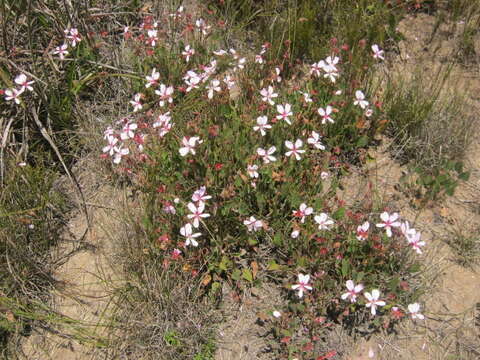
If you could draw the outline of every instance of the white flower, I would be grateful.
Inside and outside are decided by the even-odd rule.
[[[348,292],[345,293],[341,295],[342,300],[346,300],[350,298],[351,303],[355,303],[358,295],[363,289],[365,287],[361,284],[355,285],[353,281],[349,279],[346,283],[346,285]]]
[[[119,147],[115,147],[114,149],[115,153],[113,161],[115,164],[119,164],[121,161],[122,157],[128,155],[129,153],[129,149],[127,148],[122,148],[121,146]]]
[[[276,147],[275,146],[271,146],[268,150],[262,149],[264,148],[259,148],[257,149],[257,153],[263,160],[265,164],[267,164],[271,162],[276,161],[276,159],[272,154],[276,151]]]
[[[208,91],[208,96],[207,94],[208,99],[212,99],[213,97],[214,91],[219,92],[221,91],[220,82],[220,81],[215,79],[210,82],[210,83],[206,88]]]
[[[329,104],[325,109],[323,108],[319,108],[318,111],[319,114],[322,118],[322,124],[324,124],[327,122],[334,123],[334,121],[330,116],[330,115],[333,111],[333,109]]]
[[[281,313],[279,311],[275,310],[275,312],[274,310],[272,314],[275,318],[279,318],[281,317]]]
[[[188,137],[183,137],[182,141],[183,147],[179,148],[179,152],[181,156],[185,156],[189,153],[190,153],[194,155],[196,154],[195,148],[197,142],[199,144],[202,143],[202,142],[199,137],[194,137],[186,138]]]
[[[274,105],[275,103],[272,99],[278,97],[278,94],[274,92],[274,90],[272,86],[267,87],[269,88],[265,88],[261,89],[260,93],[262,97],[262,101],[267,102],[271,105]]]
[[[134,100],[130,101],[134,108],[134,112],[136,112],[142,109],[143,107],[143,106],[140,100],[142,96],[142,94],[138,93],[134,96]]]
[[[194,239],[202,235],[201,233],[193,233],[192,225],[189,223],[180,228],[180,234],[185,237],[186,237],[186,240],[185,245],[187,246],[191,245],[197,248],[198,244],[198,242]]]
[[[413,303],[408,305],[408,310],[410,314],[412,319],[418,319],[422,320],[424,319],[424,315],[419,312],[420,310],[420,305],[417,303]]]
[[[318,225],[318,229],[321,230],[327,230],[331,227],[330,226],[334,224],[334,222],[328,215],[324,213],[320,213],[320,214],[315,216],[314,219],[314,220]]]
[[[259,177],[259,173],[257,172],[258,168],[258,165],[254,165],[256,164],[252,165],[248,165],[247,168],[248,175],[252,178],[257,178]]]
[[[257,125],[253,127],[253,130],[256,131],[260,131],[261,135],[264,136],[266,135],[266,129],[271,129],[272,127],[272,126],[268,124],[268,120],[267,116],[261,116],[257,118]]]
[[[375,44],[371,46],[371,48],[373,52],[373,56],[375,59],[379,59],[384,60],[384,51],[380,49],[378,45],[376,44]]]
[[[301,139],[297,139],[294,143],[290,141],[285,141],[285,146],[290,150],[285,153],[285,154],[288,158],[289,157],[293,155],[295,156],[296,160],[300,160],[301,158],[300,154],[306,153],[304,152],[306,151],[301,149],[302,145],[303,147],[303,142]]]
[[[311,136],[311,137],[307,139],[307,143],[311,145],[317,149],[324,150],[325,150],[325,146],[321,143],[321,136],[317,133],[314,131],[312,131]]]
[[[147,75],[146,78],[147,82],[145,85],[146,88],[148,88],[153,85],[153,86],[158,84],[158,80],[160,76],[160,73],[156,71],[156,68],[154,68],[151,75]]]
[[[363,109],[367,109],[366,108],[369,104],[369,102],[365,100],[365,96],[362,91],[358,90],[355,92],[355,96],[356,98],[354,102],[354,105],[358,105],[359,106]]]
[[[53,54],[57,55],[58,54],[60,59],[63,60],[66,58],[64,57],[70,53],[67,50],[68,46],[67,44],[63,44],[60,46],[56,47],[54,51],[53,50]]]
[[[192,201],[195,202],[204,202],[212,198],[210,195],[207,195],[205,186],[201,186],[200,188],[193,193],[192,197]]]
[[[298,283],[290,287],[294,290],[298,290],[298,297],[301,298],[303,297],[303,293],[306,291],[311,291],[312,289],[311,285],[309,284],[310,276],[311,275],[304,275],[300,273],[299,275],[298,273]]]
[[[387,212],[383,212],[380,216],[383,223],[376,224],[377,227],[381,228],[385,228],[387,236],[391,238],[392,234],[391,228],[394,227],[398,227],[402,225],[396,220],[400,217],[398,213],[388,214]]]
[[[194,203],[189,202],[187,206],[191,213],[187,215],[187,218],[193,220],[192,225],[196,228],[200,227],[199,226],[200,221],[201,219],[210,217],[210,214],[206,213],[204,213],[205,206],[205,202],[199,202],[197,207]]]
[[[20,96],[24,91],[24,89],[23,88],[19,89],[13,88],[11,89],[6,89],[4,93],[5,95],[5,99],[6,101],[10,101],[13,100],[17,105],[20,104]]]
[[[155,90],[155,94],[159,96],[160,96],[159,106],[163,107],[165,105],[166,101],[170,103],[174,102],[172,96],[174,92],[174,90],[173,86],[168,86],[168,87],[164,84],[160,84],[160,85],[159,89]]]
[[[262,228],[263,228],[263,223],[261,220],[257,220],[254,216],[250,216],[250,218],[243,221],[243,223],[246,227],[247,226],[248,231],[253,231],[255,232]]]
[[[20,85],[22,90],[26,90],[33,91],[33,87],[31,85],[35,82],[33,81],[28,81],[27,76],[24,74],[20,74],[14,80],[16,84]]]
[[[369,228],[370,225],[368,221],[366,221],[361,225],[357,227],[357,234],[356,238],[360,241],[362,241],[366,240],[368,236],[368,232]]]
[[[280,114],[275,117],[279,120],[284,120],[290,125],[291,125],[291,121],[290,121],[289,117],[293,115],[293,114],[291,110],[291,105],[287,103],[288,104],[282,105],[277,105],[277,112]]]
[[[121,133],[120,132],[120,137],[122,140],[126,140],[131,139],[135,137],[135,131],[137,128],[138,127],[136,123],[127,122],[124,126]]]
[[[380,296],[380,291],[377,289],[373,289],[371,293],[367,292],[364,293],[365,298],[369,301],[364,305],[368,308],[371,308],[371,314],[375,316],[376,314],[376,310],[377,306],[384,306],[386,305],[385,301],[378,300]]]
[[[308,207],[305,203],[302,203],[299,208],[299,210],[295,210],[293,211],[293,215],[296,217],[300,217],[300,222],[303,223],[304,223],[305,219],[305,217],[310,215],[313,213],[313,209],[312,207]]]

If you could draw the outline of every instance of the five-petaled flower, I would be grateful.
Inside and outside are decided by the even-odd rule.
[[[366,99],[365,101],[365,96],[363,92],[361,90],[357,90],[355,93],[355,98],[354,105],[358,105],[359,106],[363,109],[366,109],[369,104],[369,103]]]
[[[266,129],[271,129],[272,127],[269,123],[268,125],[268,120],[267,116],[261,116],[257,118],[257,125],[253,127],[253,130],[256,131],[260,131],[261,135],[264,136],[266,135]]]
[[[154,68],[151,75],[147,75],[146,78],[147,82],[145,85],[146,88],[149,88],[150,86],[154,86],[158,84],[158,80],[160,76],[160,73]]]
[[[378,45],[376,44],[375,44],[371,46],[371,48],[373,52],[373,56],[375,59],[379,59],[384,60],[384,51],[380,49]]]
[[[303,142],[301,139],[297,139],[294,143],[290,141],[285,141],[285,146],[290,150],[285,153],[285,154],[288,158],[289,157],[293,155],[295,156],[296,160],[300,160],[301,158],[300,154],[306,153],[304,152],[306,151],[301,149],[302,145],[303,147]]]
[[[196,154],[195,147],[197,144],[201,144],[202,142],[199,137],[183,137],[182,142],[183,147],[179,148],[179,152],[181,156],[185,156],[189,153],[193,154],[194,156]]]
[[[203,203],[212,198],[210,195],[207,195],[205,186],[201,186],[200,188],[193,193],[192,197],[192,201],[195,202],[201,202]]]
[[[268,86],[268,88],[261,89],[260,93],[262,97],[262,101],[267,102],[271,105],[274,105],[275,103],[272,99],[278,97],[278,94],[274,92],[274,90],[272,86]]]
[[[254,164],[255,165],[248,165],[247,168],[248,175],[252,178],[258,178],[259,176],[258,169],[258,165]]]
[[[68,46],[67,44],[63,44],[60,46],[56,47],[54,51],[53,52],[54,55],[56,55],[58,54],[60,59],[63,60],[65,59],[65,56],[69,54],[68,50]]]
[[[380,296],[380,291],[377,289],[373,289],[371,293],[367,292],[364,293],[365,298],[369,301],[365,304],[366,307],[371,309],[371,314],[375,316],[376,312],[377,306],[384,306],[386,305],[385,301],[379,300]]]
[[[191,213],[187,215],[187,218],[191,220],[194,227],[197,228],[199,227],[200,221],[202,219],[210,217],[210,214],[206,213],[204,213],[205,207],[205,203],[203,202],[198,202],[198,206],[197,206],[193,203],[189,202],[187,206]]]
[[[333,108],[329,105],[327,105],[325,109],[323,108],[319,108],[318,111],[319,114],[322,118],[322,124],[324,124],[328,122],[333,123],[334,123],[334,121],[330,116],[330,115],[333,111]]]
[[[363,290],[364,286],[360,284],[355,285],[353,281],[351,280],[347,280],[346,285],[348,291],[345,293],[341,295],[342,300],[347,300],[349,297],[351,303],[355,303],[358,295]]]
[[[282,105],[277,105],[277,112],[280,114],[275,117],[279,120],[283,120],[285,121],[290,125],[291,125],[291,121],[290,121],[289,117],[293,115],[292,111],[291,110],[291,105],[287,103],[288,104]]]
[[[321,143],[321,137],[317,132],[313,131],[312,131],[311,135],[312,136],[307,139],[307,143],[311,145],[317,149],[324,150],[325,150],[325,146]]]
[[[244,220],[243,223],[246,227],[247,226],[248,231],[253,231],[255,232],[262,228],[263,228],[263,223],[261,220],[257,220],[254,216],[250,216],[250,218]]]
[[[26,75],[22,73],[23,74],[18,75],[14,80],[16,84],[20,85],[22,91],[26,90],[33,91],[33,87],[31,85],[35,82],[31,80],[31,81],[28,80]]]
[[[293,215],[300,218],[300,222],[303,223],[304,223],[305,219],[305,217],[310,215],[313,213],[313,209],[312,207],[308,207],[305,203],[302,203],[299,207],[299,209],[293,211]]]
[[[165,106],[166,102],[170,103],[170,105],[173,101],[173,97],[172,97],[174,90],[173,86],[167,86],[164,84],[160,84],[160,85],[159,89],[155,90],[155,94],[159,96],[160,98],[159,104],[161,107]]]
[[[140,100],[141,100],[142,94],[138,93],[134,96],[134,100],[133,100],[129,102],[133,105],[134,109],[133,111],[136,112],[142,109],[143,107],[143,106]]]
[[[187,246],[191,245],[197,248],[198,244],[198,243],[195,239],[203,234],[199,233],[193,233],[192,225],[188,222],[187,224],[180,228],[180,234],[185,237],[186,237],[185,246]]]
[[[275,146],[271,146],[268,150],[262,149],[264,148],[259,148],[257,149],[257,153],[263,160],[265,164],[267,164],[271,162],[276,161],[276,157],[272,156],[275,151],[276,151],[276,147]]]
[[[419,232],[415,232],[414,234],[406,236],[408,243],[416,252],[418,254],[422,254],[421,246],[422,247],[426,245],[425,241],[421,241],[421,233]]]
[[[419,312],[420,310],[420,305],[417,303],[413,303],[408,305],[408,310],[410,314],[412,319],[417,319],[422,320],[424,319],[424,315]]]
[[[383,212],[380,216],[380,217],[383,222],[375,225],[380,228],[385,228],[387,236],[390,237],[392,236],[392,232],[391,228],[394,227],[398,227],[402,225],[396,220],[399,218],[399,214],[397,213],[396,212],[390,215],[388,212]]]
[[[297,294],[299,298],[302,298],[305,291],[311,291],[312,287],[309,283],[310,279],[310,275],[304,275],[300,273],[298,275],[298,283],[294,285],[291,286],[292,290],[297,290],[299,294]]]
[[[19,97],[24,91],[24,89],[23,88],[19,89],[14,88],[10,89],[6,89],[4,93],[5,95],[5,100],[9,101],[12,100],[18,105],[21,102]]]
[[[321,230],[327,230],[331,227],[330,226],[334,224],[334,221],[325,213],[319,213],[321,214],[315,216],[314,219],[314,220],[318,225],[318,229]]]
[[[358,226],[357,229],[356,233],[356,237],[359,241],[363,241],[367,239],[368,235],[368,232],[370,224],[367,220],[363,224]]]

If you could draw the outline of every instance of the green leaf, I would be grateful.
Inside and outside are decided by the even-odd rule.
[[[342,207],[333,213],[332,217],[336,220],[341,220],[345,215],[345,208]]]
[[[358,147],[365,147],[368,143],[368,138],[367,136],[363,136],[359,138],[356,145]]]
[[[275,262],[275,260],[271,260],[268,264],[268,265],[267,269],[271,271],[281,270],[280,269],[280,265]]]
[[[242,277],[246,280],[250,282],[253,282],[253,275],[251,271],[249,269],[245,268],[242,271]]]
[[[389,281],[387,285],[390,290],[392,291],[396,290],[400,282],[400,280],[397,276]]]
[[[236,269],[232,272],[231,277],[232,279],[236,281],[239,281],[241,277],[242,273],[239,269]]]
[[[464,181],[468,181],[468,180],[470,176],[470,172],[463,172],[458,175],[459,179],[463,180]]]
[[[416,263],[412,265],[408,268],[409,273],[410,272],[411,273],[415,273],[420,271],[421,267],[422,266],[418,263]]]
[[[346,258],[343,258],[342,261],[341,268],[341,272],[343,277],[347,277],[347,276],[349,273],[350,268],[350,264]]]
[[[273,239],[273,243],[277,246],[281,246],[283,243],[283,239],[281,234],[278,233],[274,235]]]

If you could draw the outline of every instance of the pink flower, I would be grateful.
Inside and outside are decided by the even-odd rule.
[[[322,60],[317,63],[313,63],[311,66],[310,71],[310,75],[313,75],[319,77],[321,74],[321,70],[323,70],[326,64],[324,64],[326,63]]]
[[[167,200],[164,204],[163,209],[164,212],[170,214],[176,214],[176,210],[172,203],[168,201]]]
[[[368,221],[366,221],[361,225],[357,227],[357,234],[356,238],[360,241],[362,241],[366,240],[368,236],[368,232],[369,228],[370,225]]]
[[[398,227],[402,224],[396,220],[399,218],[399,214],[397,213],[390,214],[386,212],[383,212],[380,216],[380,217],[383,222],[375,225],[380,228],[385,228],[387,236],[390,237],[392,236],[392,232],[391,228],[394,227]]]
[[[296,217],[302,218],[300,220],[301,223],[304,223],[305,219],[305,217],[311,215],[313,212],[313,208],[309,207],[304,203],[302,203],[299,208],[299,210],[294,210],[292,214]]]
[[[323,108],[319,108],[318,111],[319,114],[322,118],[322,124],[324,124],[327,122],[334,123],[334,121],[330,116],[331,112],[332,114],[333,109],[329,104],[325,109]]]
[[[369,301],[364,305],[368,308],[371,308],[371,314],[375,316],[376,314],[376,310],[377,306],[384,306],[386,305],[385,301],[379,300],[380,295],[380,291],[377,289],[373,289],[371,293],[367,292],[364,293],[365,298]]]
[[[198,244],[198,243],[195,239],[203,234],[199,233],[193,233],[192,225],[189,223],[180,228],[180,234],[186,238],[185,246],[187,246],[191,245],[197,248]]]
[[[172,250],[172,254],[171,256],[173,260],[177,260],[180,257],[182,252],[179,249],[175,248],[176,249]],[[198,243],[197,244],[198,246]]]
[[[300,273],[299,275],[298,273],[298,283],[290,287],[294,290],[298,290],[298,294],[297,294],[299,298],[302,298],[305,291],[311,291],[313,287],[309,284],[310,276],[311,275],[304,275]]]
[[[350,298],[351,303],[355,303],[358,295],[363,290],[364,286],[361,284],[355,285],[353,281],[349,279],[346,283],[346,285],[348,292],[345,293],[341,295],[342,300],[346,300],[346,299]]]
[[[190,202],[187,206],[191,213],[191,214],[186,215],[188,219],[193,220],[192,224],[196,229],[197,227],[198,229],[200,220],[210,217],[210,214],[204,212],[205,207],[205,203],[203,202],[199,202],[197,207],[196,205]]]
[[[291,124],[291,120],[290,122],[289,116],[292,116],[293,114],[291,110],[291,105],[287,103],[288,104],[282,105],[277,105],[277,112],[280,114],[275,117],[279,120],[283,120],[286,121],[290,126]]]

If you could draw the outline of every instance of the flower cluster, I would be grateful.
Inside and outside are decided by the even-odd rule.
[[[6,89],[3,92],[5,96],[5,101],[14,101],[15,104],[19,105],[21,102],[20,96],[27,90],[32,92],[33,90],[32,84],[34,84],[33,80],[28,79],[27,75],[22,73],[15,77],[14,82],[17,86],[17,87]]]
[[[82,41],[82,37],[81,37],[77,28],[70,28],[64,30],[65,38],[65,42],[61,45],[55,48],[53,52],[54,55],[58,55],[61,60],[64,60],[65,58],[69,53],[68,49],[70,48],[68,47],[75,48],[78,43]]]

